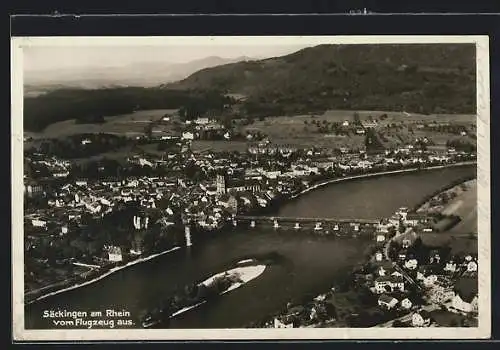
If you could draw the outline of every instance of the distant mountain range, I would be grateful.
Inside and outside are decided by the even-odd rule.
[[[154,62],[140,62],[122,66],[96,67],[89,67],[74,69],[60,69],[33,71],[26,71],[24,74],[24,82],[27,94],[36,95],[37,93],[64,88],[80,88],[93,89],[107,87],[129,86],[150,87],[159,85],[164,83],[177,81],[185,78],[196,71],[215,66],[244,61],[250,61],[255,59],[249,57],[227,58],[223,58],[215,56],[205,58],[184,63]]]
[[[321,45],[304,49],[288,55],[274,58],[229,64],[203,69],[177,82],[166,82],[161,86],[166,89],[203,90],[217,90],[225,93],[244,94],[251,105],[280,107],[278,113],[292,113],[330,109],[404,110],[423,113],[475,113],[476,83],[475,46],[471,44],[435,44],[375,45]]]

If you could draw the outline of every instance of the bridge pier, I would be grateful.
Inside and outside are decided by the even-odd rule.
[[[186,246],[188,247],[192,246],[191,235],[190,227],[191,226],[187,225],[185,227],[185,236]]]
[[[255,226],[255,220],[251,220],[250,225],[251,228],[254,228]]]

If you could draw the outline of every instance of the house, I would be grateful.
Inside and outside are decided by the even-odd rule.
[[[478,294],[478,283],[477,278],[469,277],[461,277],[457,282],[454,289],[455,295],[452,300],[451,304],[450,309],[459,311],[464,313],[477,312]]]
[[[294,322],[288,322],[285,320],[283,320],[283,321],[278,318],[274,318],[274,328],[294,328],[293,323]]]
[[[402,248],[409,248],[412,244],[412,240],[408,238],[404,238],[402,241]]]
[[[478,266],[476,262],[472,260],[473,261],[469,261],[466,266],[467,266],[467,271],[470,272],[476,272],[478,270]]]
[[[47,221],[40,219],[32,219],[32,225],[35,227],[46,227],[47,223]]]
[[[405,265],[404,263],[405,268],[412,270],[416,269],[418,265],[418,261],[416,259],[412,258],[405,261]]]
[[[112,262],[120,262],[123,260],[121,248],[116,246],[110,246],[108,249],[108,260]]]
[[[385,233],[383,232],[377,232],[376,235],[376,242],[384,242],[386,239]]]
[[[411,309],[412,305],[413,305],[411,301],[409,300],[411,299],[406,298],[402,300],[400,304],[402,308],[407,310]]]
[[[444,271],[451,272],[455,272],[457,268],[457,264],[453,261],[448,261],[443,269]]]
[[[379,262],[383,260],[383,256],[382,252],[376,252],[375,255],[375,261]]]
[[[390,291],[390,292],[399,291],[403,292],[405,289],[404,280],[402,276],[394,276],[381,276],[376,279],[374,285],[376,294],[381,294]]]
[[[394,266],[392,262],[388,261],[383,261],[379,263],[376,269],[377,273],[379,276],[383,276],[390,275],[390,273],[394,270]]]
[[[428,288],[433,286],[435,284],[438,279],[438,277],[434,274],[433,274],[426,276],[423,280],[423,282],[424,286]]]
[[[211,123],[210,122],[210,121],[208,117],[198,117],[198,118],[194,120],[194,123],[199,125],[203,125]]]
[[[418,225],[421,224],[426,223],[430,220],[429,219],[426,214],[416,213],[408,213],[405,218],[405,225],[413,227]]]
[[[182,133],[182,139],[185,140],[194,140],[194,134],[191,132],[187,131]]]
[[[424,310],[419,312],[412,315],[412,326],[415,327],[422,327],[429,326],[430,324],[430,314],[426,311]]]
[[[386,294],[382,294],[379,298],[378,301],[378,305],[388,310],[392,309],[398,304],[398,300],[395,298]]]
[[[429,256],[429,264],[439,264],[441,260],[441,258],[440,254],[438,250],[431,250]]]

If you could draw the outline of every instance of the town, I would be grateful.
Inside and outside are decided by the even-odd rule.
[[[312,147],[274,143],[261,133],[237,134],[235,125],[228,126],[215,118],[201,117],[176,123],[181,126],[177,133],[158,131],[163,124],[172,123],[176,116],[166,115],[148,125],[142,136],[124,137],[105,133],[72,135],[64,139],[33,140],[30,136],[25,138],[25,291],[28,302],[65,288],[91,281],[114,269],[178,247],[189,246],[234,227],[238,217],[272,215],[280,204],[325,183],[359,176],[476,163],[475,150],[457,143],[437,150],[428,147],[425,139],[418,138],[394,148],[381,147],[375,121],[345,120],[336,132],[351,132],[366,141],[361,146],[332,148]],[[425,300],[426,295],[442,295],[446,299],[455,285],[471,286],[466,278],[473,279],[475,256],[457,256],[451,261],[424,255],[418,246],[415,232],[430,230],[452,216],[439,217],[432,225],[413,216],[431,217],[401,210],[386,223],[382,221],[368,230],[378,249],[369,265],[359,272],[365,280],[356,284],[369,286],[383,312],[378,323],[398,317],[391,325],[405,324],[408,310],[422,317],[422,325],[428,321],[425,313],[437,306],[462,310],[472,307],[468,296],[462,296],[462,305]],[[235,142],[235,137],[241,137],[247,149],[240,151],[194,149],[193,144],[196,140],[209,138],[224,143]],[[93,160],[92,156],[132,143],[135,151],[123,155],[122,159]],[[313,304],[311,314],[318,315],[327,295],[322,295]],[[299,326],[298,321],[290,322],[276,318],[272,326]],[[139,146],[155,141],[157,145],[155,152],[144,152]],[[330,228],[316,226],[315,230],[323,234],[340,230],[335,225]],[[348,234],[356,235],[359,228],[355,225],[347,229]],[[449,125],[425,125],[429,128],[450,128]],[[306,309],[293,313],[299,321]],[[430,285],[438,292],[421,292]],[[445,263],[455,267],[442,268]],[[244,225],[255,226],[255,221]]]
[[[436,229],[442,233],[457,223],[453,216],[436,215],[436,208],[443,209],[456,193],[473,191],[474,181],[467,181],[455,185],[433,197],[416,211],[411,211],[407,208],[400,208],[392,217],[381,220],[376,227],[374,236],[377,243],[370,249],[365,263],[353,269],[341,282],[336,284],[328,291],[317,296],[311,300],[304,300],[299,303],[289,303],[284,311],[262,322],[250,325],[271,328],[325,327],[478,327],[478,264],[477,249],[454,251],[447,246],[428,245],[426,235]],[[439,225],[434,224],[437,218],[445,219]],[[474,233],[470,233],[469,239],[476,240]]]

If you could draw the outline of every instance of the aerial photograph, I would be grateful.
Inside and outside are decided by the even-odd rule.
[[[247,44],[244,38],[236,45],[75,45],[36,45],[23,48],[23,112],[24,232],[17,233],[24,243],[24,328],[32,330],[109,329],[177,329],[478,327],[478,263],[476,51],[475,43],[386,43],[354,44],[252,41]]]

